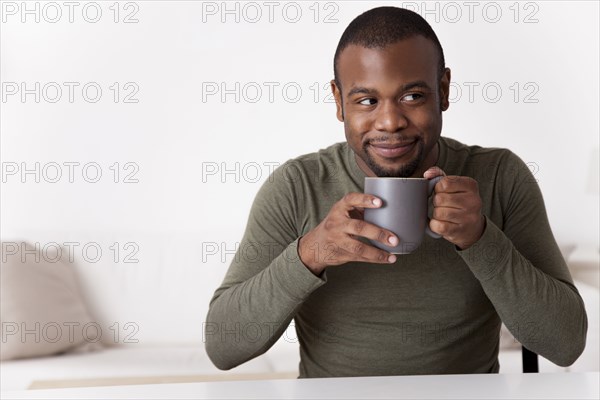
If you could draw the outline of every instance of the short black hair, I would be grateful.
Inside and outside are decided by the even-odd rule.
[[[336,50],[334,58],[334,79],[337,86],[341,89],[341,85],[338,75],[338,62],[341,52],[348,46],[353,44],[368,48],[381,48],[405,39],[420,35],[432,41],[438,50],[439,54],[438,71],[438,81],[442,76],[445,70],[445,61],[442,47],[434,31],[427,21],[417,13],[407,9],[389,6],[384,6],[371,9],[356,17],[348,26],[343,33]]]

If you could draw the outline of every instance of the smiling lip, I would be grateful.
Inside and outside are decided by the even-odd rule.
[[[370,144],[376,154],[386,158],[394,158],[399,157],[409,152],[415,147],[416,141],[409,144],[387,144],[383,143],[375,144]]]

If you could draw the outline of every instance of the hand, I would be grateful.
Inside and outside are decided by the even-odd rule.
[[[469,177],[461,176],[447,176],[439,167],[432,167],[423,174],[426,179],[432,179],[437,176],[445,176],[436,184],[433,199],[434,212],[429,225],[431,230],[443,236],[443,238],[454,244],[462,250],[466,249],[481,238],[485,227],[485,219],[481,211],[482,207],[482,201],[479,194],[477,181]]]
[[[364,208],[379,208],[382,204],[382,200],[372,195],[353,192],[346,195],[340,200],[335,203],[328,214],[319,225],[299,239],[298,252],[301,260],[314,274],[319,275],[327,266],[338,265],[352,261],[376,263],[392,263],[396,262],[396,256],[360,241],[355,236],[359,236],[378,241],[386,245],[395,246],[400,242],[397,236],[390,231],[364,221],[362,217]]]

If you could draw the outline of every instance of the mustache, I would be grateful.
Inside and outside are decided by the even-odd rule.
[[[387,136],[385,137],[377,137],[369,139],[364,142],[364,146],[372,144],[376,144],[383,143],[387,144],[392,143],[396,144],[409,143],[418,142],[422,140],[422,138],[418,136],[409,138],[403,137],[391,137]]]

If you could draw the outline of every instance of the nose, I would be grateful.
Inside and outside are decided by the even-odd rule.
[[[374,128],[378,131],[393,133],[403,129],[407,127],[408,121],[404,113],[399,104],[397,104],[393,101],[384,101],[386,102],[381,102],[378,108]]]

